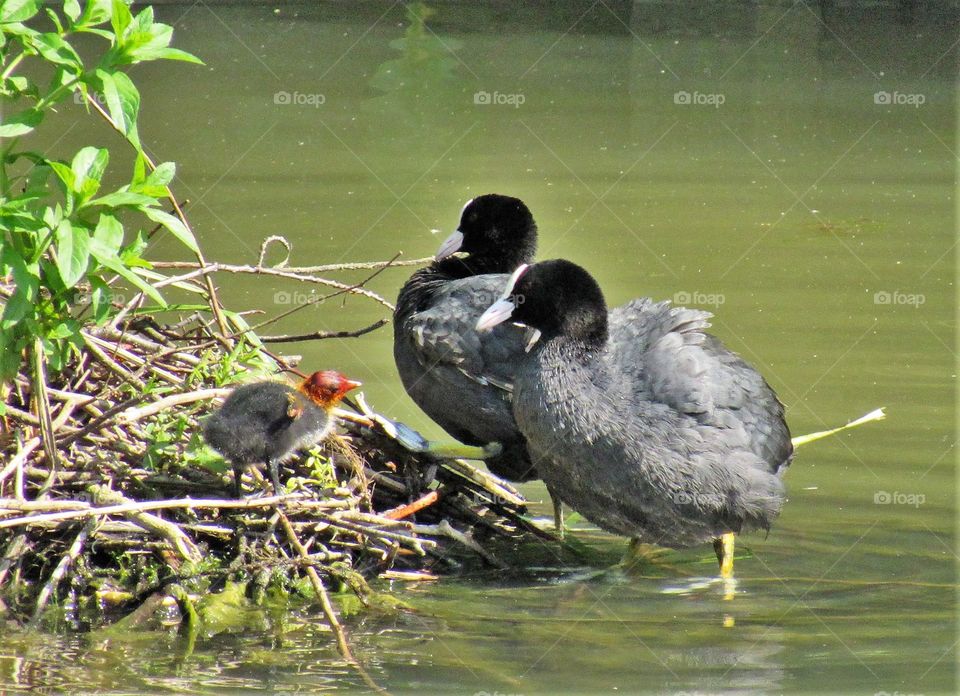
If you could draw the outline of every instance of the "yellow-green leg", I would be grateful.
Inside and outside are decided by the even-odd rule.
[[[555,530],[559,537],[563,538],[565,533],[563,503],[561,499],[552,491],[549,485],[547,485],[547,491],[552,503],[554,516],[554,524]]]
[[[720,567],[720,576],[724,579],[728,579],[733,577],[735,538],[733,533],[727,533],[719,537],[714,539],[714,548]]]

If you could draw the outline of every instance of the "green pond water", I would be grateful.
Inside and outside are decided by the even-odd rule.
[[[437,5],[425,28],[409,18],[402,3],[209,6],[201,2],[158,6],[158,18],[176,26],[175,44],[202,57],[207,66],[149,65],[132,70],[143,95],[141,134],[159,159],[179,162],[177,185],[208,259],[253,264],[262,237],[281,233],[293,243],[292,262],[302,265],[431,255],[453,226],[466,199],[492,190],[525,198],[541,226],[541,258],[570,257],[595,274],[613,305],[644,294],[715,311],[714,332],[758,367],[785,402],[794,435],[825,429],[886,405],[889,419],[800,449],[787,476],[790,498],[772,533],[742,538],[735,599],[703,580],[716,573],[710,548],[671,552],[633,576],[610,571],[625,543],[579,522],[574,535],[595,552],[574,564],[538,542],[505,558],[517,568],[417,585],[383,585],[415,608],[395,616],[352,616],[345,620],[356,653],[378,683],[396,693],[524,694],[573,693],[788,693],[933,694],[956,691],[955,281],[956,25],[931,10],[910,19],[881,5],[839,7],[823,23],[816,8],[801,4],[568,3],[554,10],[469,4]],[[116,638],[8,633],[0,643],[0,693],[289,693],[366,688],[338,657],[320,617],[302,614],[228,634],[200,637],[189,656],[174,636],[148,633]],[[359,338],[288,345],[309,370],[335,367],[362,381],[370,404],[434,437],[441,434],[405,395],[392,362],[390,327]],[[360,328],[390,313],[381,305],[356,297],[306,309],[272,328],[281,333]],[[277,314],[310,290],[264,278],[223,276],[217,278],[227,305]],[[79,108],[63,114],[60,147],[66,157],[82,144],[117,144],[99,128],[79,122]],[[411,268],[386,270],[368,286],[392,301]],[[523,486],[537,515],[549,514],[542,484]],[[172,239],[159,239],[152,253],[173,258],[180,253]]]

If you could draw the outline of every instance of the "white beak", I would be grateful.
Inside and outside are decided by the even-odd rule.
[[[459,251],[462,245],[464,237],[460,231],[456,230],[442,243],[435,256],[436,261],[442,260]]]
[[[491,329],[509,319],[516,308],[516,300],[511,298],[514,288],[520,277],[528,268],[528,264],[521,264],[510,277],[503,292],[498,300],[485,311],[478,320],[475,326],[476,331],[483,331]]]
[[[480,317],[475,326],[477,331],[484,331],[489,330],[506,321],[510,318],[516,306],[512,301],[505,299],[497,301],[486,310]]]

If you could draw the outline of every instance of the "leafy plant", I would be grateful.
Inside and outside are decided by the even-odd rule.
[[[0,382],[12,379],[22,365],[25,349],[40,353],[49,370],[60,371],[83,340],[81,326],[85,314],[100,326],[113,315],[114,283],[122,280],[163,307],[166,302],[156,283],[162,278],[141,255],[146,247],[146,229],[162,226],[199,257],[196,241],[169,188],[176,171],[172,162],[155,165],[143,150],[137,126],[141,95],[124,70],[138,63],[162,59],[200,63],[193,55],[171,47],[172,27],[155,21],[151,6],[134,15],[124,0],[65,0],[61,12],[43,6],[39,0],[5,0],[0,5],[0,94],[4,101],[0,140],[0,276],[8,281],[0,285]],[[129,143],[136,155],[127,183],[109,192],[100,191],[110,163],[110,152],[105,148],[83,147],[68,160],[28,148],[29,137],[60,104],[77,97]],[[96,62],[84,62],[71,42],[81,35],[93,35],[103,41]],[[32,76],[45,71],[53,75],[45,85]]]

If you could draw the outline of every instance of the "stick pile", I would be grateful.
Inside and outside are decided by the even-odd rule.
[[[85,325],[80,349],[68,368],[49,376],[42,360],[26,360],[22,373],[6,389],[0,435],[0,616],[31,624],[47,619],[81,621],[82,608],[91,604],[123,614],[172,586],[194,595],[214,590],[226,580],[248,581],[253,594],[273,582],[293,588],[303,578],[312,585],[348,660],[349,652],[326,593],[327,586],[350,587],[362,601],[370,595],[367,578],[431,578],[433,572],[455,569],[472,558],[502,568],[488,540],[541,532],[522,519],[524,501],[510,485],[460,460],[437,460],[404,449],[375,413],[337,410],[340,433],[284,468],[290,493],[233,499],[229,468],[202,444],[200,422],[228,392],[224,386],[259,364],[266,372],[281,366],[258,339],[224,335],[201,311],[173,325],[162,325],[130,303],[106,326]],[[203,274],[192,271],[175,282],[197,282]],[[251,481],[245,489],[257,489],[263,481]]]

